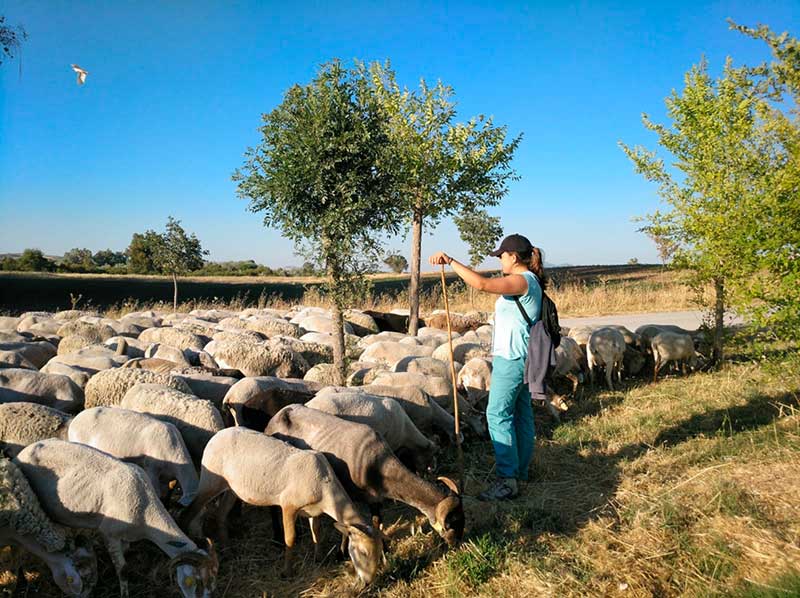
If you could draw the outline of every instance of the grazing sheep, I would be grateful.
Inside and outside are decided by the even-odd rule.
[[[355,334],[362,337],[371,334],[375,334],[379,332],[378,325],[372,317],[358,310],[346,310],[343,314],[344,320],[351,325]]]
[[[182,489],[182,496],[179,502],[182,506],[188,506],[197,494],[198,477],[188,450],[179,430],[173,425],[146,414],[115,407],[96,407],[82,412],[73,419],[68,430],[68,440],[96,448],[126,462],[134,463],[143,469],[162,498],[169,496],[169,483],[176,479]]]
[[[368,524],[355,506],[323,455],[317,451],[300,450],[287,443],[262,433],[240,428],[231,428],[220,432],[211,439],[203,455],[199,494],[182,519],[184,528],[192,529],[204,506],[221,493],[231,491],[246,503],[259,506],[279,506],[282,512],[285,546],[285,574],[291,574],[297,514],[311,517],[311,527],[316,557],[320,556],[320,516],[325,513],[336,521],[335,526],[349,542],[349,552],[359,578],[366,584],[371,583],[384,559],[382,533]],[[233,503],[229,500],[224,502],[217,517],[223,522]]]
[[[237,426],[244,426],[254,429],[263,430],[270,418],[281,409],[287,405],[295,403],[304,403],[311,399],[322,388],[322,384],[315,382],[293,379],[283,379],[275,377],[265,376],[261,377],[247,377],[234,384],[223,399],[223,407],[232,414]]]
[[[471,359],[465,363],[458,373],[457,378],[457,386],[466,393],[469,404],[473,407],[488,397],[491,382],[492,366],[492,360],[485,358],[477,357]]]
[[[217,569],[216,556],[210,546],[208,552],[202,550],[180,529],[161,503],[144,471],[136,465],[125,463],[105,453],[84,445],[52,439],[35,443],[22,451],[15,460],[38,497],[44,511],[57,523],[70,527],[96,530],[104,539],[119,579],[121,597],[128,598],[124,552],[129,542],[146,539],[154,543],[171,559],[170,564],[182,594],[187,598],[209,598],[215,586]]]
[[[394,372],[406,372],[423,374],[427,376],[449,377],[451,374],[449,361],[445,362],[431,357],[426,357],[410,356],[397,362],[394,368]],[[456,363],[456,371],[458,372],[462,367],[460,363]]]
[[[17,327],[19,324],[22,318],[18,317],[8,316],[0,316],[0,331],[16,331]]]
[[[198,335],[182,329],[168,326],[145,329],[138,337],[140,341],[151,344],[156,343],[169,345],[181,349],[189,349],[202,350],[205,344],[204,340]]]
[[[295,354],[289,349],[283,345],[276,346],[254,341],[244,336],[239,336],[220,341],[213,341],[214,346],[205,348],[222,368],[230,368],[239,370],[247,377],[280,375],[280,368],[290,366]]]
[[[636,333],[631,331],[627,328],[625,326],[613,324],[603,325],[604,328],[610,328],[614,329],[618,331],[622,334],[624,339],[627,346],[635,348],[639,346],[640,342],[639,335]]]
[[[352,388],[344,387],[332,387],[338,392],[349,392],[356,390],[373,395],[393,398],[397,401],[419,430],[426,434],[433,434],[437,433],[443,435],[451,444],[455,443],[454,417],[432,399],[429,395],[419,388],[414,386],[404,387],[398,387],[379,385],[369,385],[365,387]],[[329,388],[325,392],[332,392]]]
[[[160,358],[132,358],[120,367],[130,369],[145,370],[164,375],[168,375],[181,366],[175,362]]]
[[[304,340],[283,336],[276,336],[271,339],[274,343],[279,341],[286,346],[303,357],[311,367],[321,363],[332,363],[333,359],[333,352],[332,345]]]
[[[57,335],[63,338],[74,335],[86,335],[100,337],[102,342],[112,337],[117,335],[116,330],[107,324],[95,323],[90,323],[86,321],[76,319],[65,323],[57,330]]]
[[[469,316],[451,312],[450,317],[451,330],[458,332],[463,334],[468,331],[473,331],[486,323],[472,314]],[[424,323],[425,327],[434,328],[446,331],[448,329],[447,322],[447,314],[439,312],[429,316],[424,319]]]
[[[67,413],[38,404],[25,402],[0,404],[0,450],[13,459],[24,447],[40,440],[51,438],[67,439],[68,430],[72,417]]]
[[[187,355],[188,350],[184,350],[169,345],[156,343],[151,345],[145,350],[144,357],[162,359],[176,363],[180,367],[189,367],[193,364]]]
[[[202,399],[211,401],[218,410],[224,414],[223,404],[224,398],[227,393],[241,378],[229,376],[224,376],[207,373],[182,373],[175,376],[186,382],[194,395]]]
[[[435,461],[435,456],[438,451],[437,445],[422,434],[397,401],[392,398],[366,394],[355,390],[351,393],[337,392],[333,389],[323,389],[310,401],[306,403],[307,407],[319,410],[353,422],[368,425],[382,436],[401,462],[412,471],[421,472],[431,469]]]
[[[326,315],[310,315],[301,319],[296,322],[301,328],[308,332],[318,332],[322,333],[333,334],[334,330],[334,323],[332,318],[326,312]],[[343,321],[343,329],[345,334],[354,335],[354,329],[347,321]]]
[[[630,346],[626,346],[625,353],[623,359],[623,368],[627,375],[634,376],[638,375],[644,368],[646,361],[645,355],[639,350]]]
[[[0,343],[0,350],[17,352],[34,365],[35,369],[40,369],[51,359],[56,356],[57,350],[52,344],[46,341],[27,341],[25,342],[6,342]]]
[[[683,374],[687,374],[687,362],[691,369],[695,369],[699,363],[698,356],[695,350],[693,338],[690,335],[667,331],[662,331],[651,339],[651,349],[655,363],[653,381],[655,382],[662,366],[671,361],[680,363]]]
[[[585,363],[585,359],[581,350],[577,342],[573,339],[569,337],[562,337],[560,345],[555,349],[556,365],[552,373],[552,378],[568,378],[572,383],[572,392],[575,393],[582,379]]]
[[[90,374],[86,371],[77,367],[56,361],[49,361],[40,371],[41,373],[50,374],[63,375],[69,377],[77,385],[82,389],[84,389],[90,378]]]
[[[252,317],[246,321],[246,329],[259,332],[270,338],[277,335],[297,338],[301,336],[300,327],[281,318],[271,317]]]
[[[371,344],[364,350],[359,359],[363,363],[372,363],[384,365],[389,368],[393,368],[400,361],[410,356],[419,357],[425,357],[430,356],[435,351],[432,347],[421,345],[413,345],[396,342],[379,341]]]
[[[128,361],[129,357],[101,345],[93,345],[66,355],[54,356],[47,364],[48,366],[53,363],[61,363],[78,368],[92,375],[104,370],[116,368]]]
[[[596,326],[582,325],[584,326],[577,326],[570,329],[568,336],[576,341],[580,348],[585,348],[592,333],[600,327]]]
[[[601,328],[591,333],[587,343],[587,360],[591,382],[594,383],[594,370],[599,366],[604,366],[606,380],[609,390],[613,390],[612,379],[613,374],[617,375],[618,381],[621,382],[621,372],[626,345],[623,335],[618,330],[611,328]]]
[[[225,427],[221,414],[210,401],[203,400],[187,392],[186,393],[165,385],[144,383],[135,385],[127,391],[120,403],[120,407],[147,414],[174,425],[180,432],[193,459],[199,463],[205,446],[214,434]]]
[[[354,499],[369,503],[375,513],[385,498],[401,501],[417,509],[427,517],[434,529],[453,547],[462,540],[464,528],[464,515],[462,503],[455,484],[449,480],[444,481],[452,493],[448,494],[412,473],[400,462],[380,435],[368,426],[344,420],[335,416],[300,405],[290,405],[281,410],[269,423],[265,432],[299,448],[320,451],[325,455],[348,494]]]
[[[84,391],[69,378],[62,375],[48,374],[26,369],[10,368],[2,368],[0,372],[0,403],[19,402],[31,402],[55,408],[68,413],[76,413],[84,407]]]
[[[60,355],[68,354],[93,345],[98,345],[103,343],[105,339],[103,339],[98,331],[94,330],[90,330],[77,334],[70,335],[62,338],[57,349],[57,354]]]
[[[96,373],[90,380],[85,388],[86,398],[85,408],[100,406],[117,406],[130,388],[141,383],[166,385],[184,393],[191,394],[191,390],[187,384],[179,378],[166,374],[161,374],[143,369],[123,368],[117,368]]]
[[[360,338],[357,344],[360,349],[365,349],[370,345],[377,342],[398,342],[406,338],[409,338],[407,334],[399,332],[388,331],[384,331],[377,334],[373,334]]]
[[[465,363],[471,359],[477,357],[490,357],[490,353],[479,342],[470,342],[462,338],[453,341],[453,357],[456,362]],[[450,350],[449,343],[444,343],[434,350],[431,356],[436,359],[448,363],[450,362]]]
[[[79,538],[76,542],[67,537],[64,529],[52,522],[42,509],[36,495],[20,469],[10,460],[0,457],[0,546],[6,545],[19,546],[43,560],[50,570],[57,586],[68,596],[90,596],[97,579],[97,567],[95,555],[90,545]]]

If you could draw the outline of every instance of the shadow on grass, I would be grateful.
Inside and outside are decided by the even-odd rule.
[[[654,445],[659,446],[663,445],[670,447],[696,437],[721,434],[732,435],[736,433],[755,429],[771,423],[781,415],[781,405],[797,408],[800,404],[797,399],[799,388],[792,392],[788,392],[778,396],[756,395],[750,398],[746,404],[734,407],[719,409],[695,415],[663,431],[657,436]]]

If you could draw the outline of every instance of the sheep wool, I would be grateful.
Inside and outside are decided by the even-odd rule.
[[[37,441],[49,438],[57,438],[66,439],[67,431],[71,416],[59,410],[33,403],[24,402],[0,404],[0,450],[6,450],[12,457],[24,447]]]
[[[122,368],[115,368],[99,372],[92,377],[86,385],[85,394],[85,409],[100,406],[114,406],[119,405],[128,390],[140,383],[157,384],[171,387],[183,393],[191,394],[191,388],[180,378],[167,374],[158,373],[144,369]]]
[[[19,535],[31,536],[49,552],[53,552],[61,550],[65,547],[66,539],[63,529],[54,525],[43,511],[36,496],[27,480],[15,464],[8,459],[0,457],[0,528],[11,529]]]

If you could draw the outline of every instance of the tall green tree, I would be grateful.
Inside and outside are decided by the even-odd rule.
[[[491,252],[496,249],[503,232],[499,217],[489,215],[485,209],[478,209],[457,215],[454,218],[462,240],[469,246],[470,266],[474,268],[478,267]]]
[[[99,267],[109,266],[109,267],[125,265],[127,260],[125,252],[116,252],[109,249],[97,251],[92,257],[92,261]]]
[[[310,84],[291,87],[280,105],[263,117],[261,144],[247,151],[245,165],[234,174],[240,197],[248,199],[250,210],[262,214],[265,226],[276,227],[296,244],[298,252],[323,264],[327,275],[326,290],[332,300],[334,365],[341,384],[345,373],[343,323],[343,311],[354,297],[364,294],[366,280],[363,274],[374,269],[381,254],[380,234],[398,234],[403,214],[389,162],[395,149],[388,135],[384,109],[370,91],[367,80],[359,70],[346,68],[337,60],[322,66]]]
[[[391,166],[396,175],[396,186],[404,201],[407,218],[412,231],[409,334],[416,335],[419,323],[421,240],[424,225],[435,226],[444,218],[459,212],[467,213],[481,207],[497,205],[507,191],[509,182],[517,177],[510,163],[521,139],[521,135],[509,140],[506,127],[494,125],[493,120],[482,115],[470,119],[465,123],[457,123],[453,89],[439,82],[431,88],[423,79],[416,91],[401,88],[390,65],[377,63],[359,67],[370,78],[373,92],[380,102],[389,120],[391,138],[394,148]]]
[[[131,273],[140,274],[153,274],[159,272],[155,262],[155,256],[162,241],[161,235],[153,230],[148,230],[144,233],[134,233],[129,246],[126,251],[128,262],[128,268]]]
[[[78,267],[85,270],[91,270],[95,265],[91,250],[84,248],[73,248],[65,253],[62,258],[62,261],[66,264],[70,266]]]
[[[186,233],[179,221],[170,216],[167,222],[165,231],[161,236],[161,241],[157,246],[153,258],[154,263],[159,271],[172,277],[174,287],[173,308],[177,312],[178,285],[177,281],[178,277],[184,275],[188,272],[202,268],[204,264],[203,256],[208,254],[208,251],[202,249],[201,243],[194,233],[190,235]]]
[[[772,63],[752,68],[753,75],[762,78],[771,88],[768,105],[764,106],[760,115],[765,134],[773,143],[768,161],[767,183],[763,185],[759,212],[753,215],[751,223],[753,242],[746,246],[744,264],[753,274],[743,284],[736,287],[733,297],[738,306],[756,326],[769,328],[784,337],[800,339],[800,40],[786,33],[776,34],[768,26],[749,28],[730,22],[733,29],[768,44],[773,56]]]
[[[659,145],[669,155],[672,167],[668,167],[658,153],[639,147],[620,145],[632,161],[637,172],[659,185],[659,194],[669,209],[648,215],[644,232],[674,243],[673,263],[692,272],[696,284],[713,283],[715,294],[712,309],[714,321],[714,359],[719,362],[723,357],[723,317],[731,289],[737,289],[749,279],[753,272],[747,256],[759,250],[760,242],[757,219],[762,218],[763,201],[777,162],[775,137],[763,124],[768,88],[747,68],[736,68],[729,57],[720,76],[715,79],[710,75],[705,61],[691,69],[686,75],[682,93],[675,91],[665,100],[671,125],[657,124],[644,115],[643,122],[646,128],[657,135]]]
[[[24,250],[20,257],[17,260],[17,269],[23,271],[34,271],[51,272],[55,270],[55,262],[45,257],[41,250],[33,248],[29,248]]]

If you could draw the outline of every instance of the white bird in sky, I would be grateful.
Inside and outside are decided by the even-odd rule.
[[[77,73],[77,81],[78,85],[83,85],[85,82],[87,74],[88,76],[88,71],[84,70],[79,66],[75,64],[71,64],[72,69]]]

